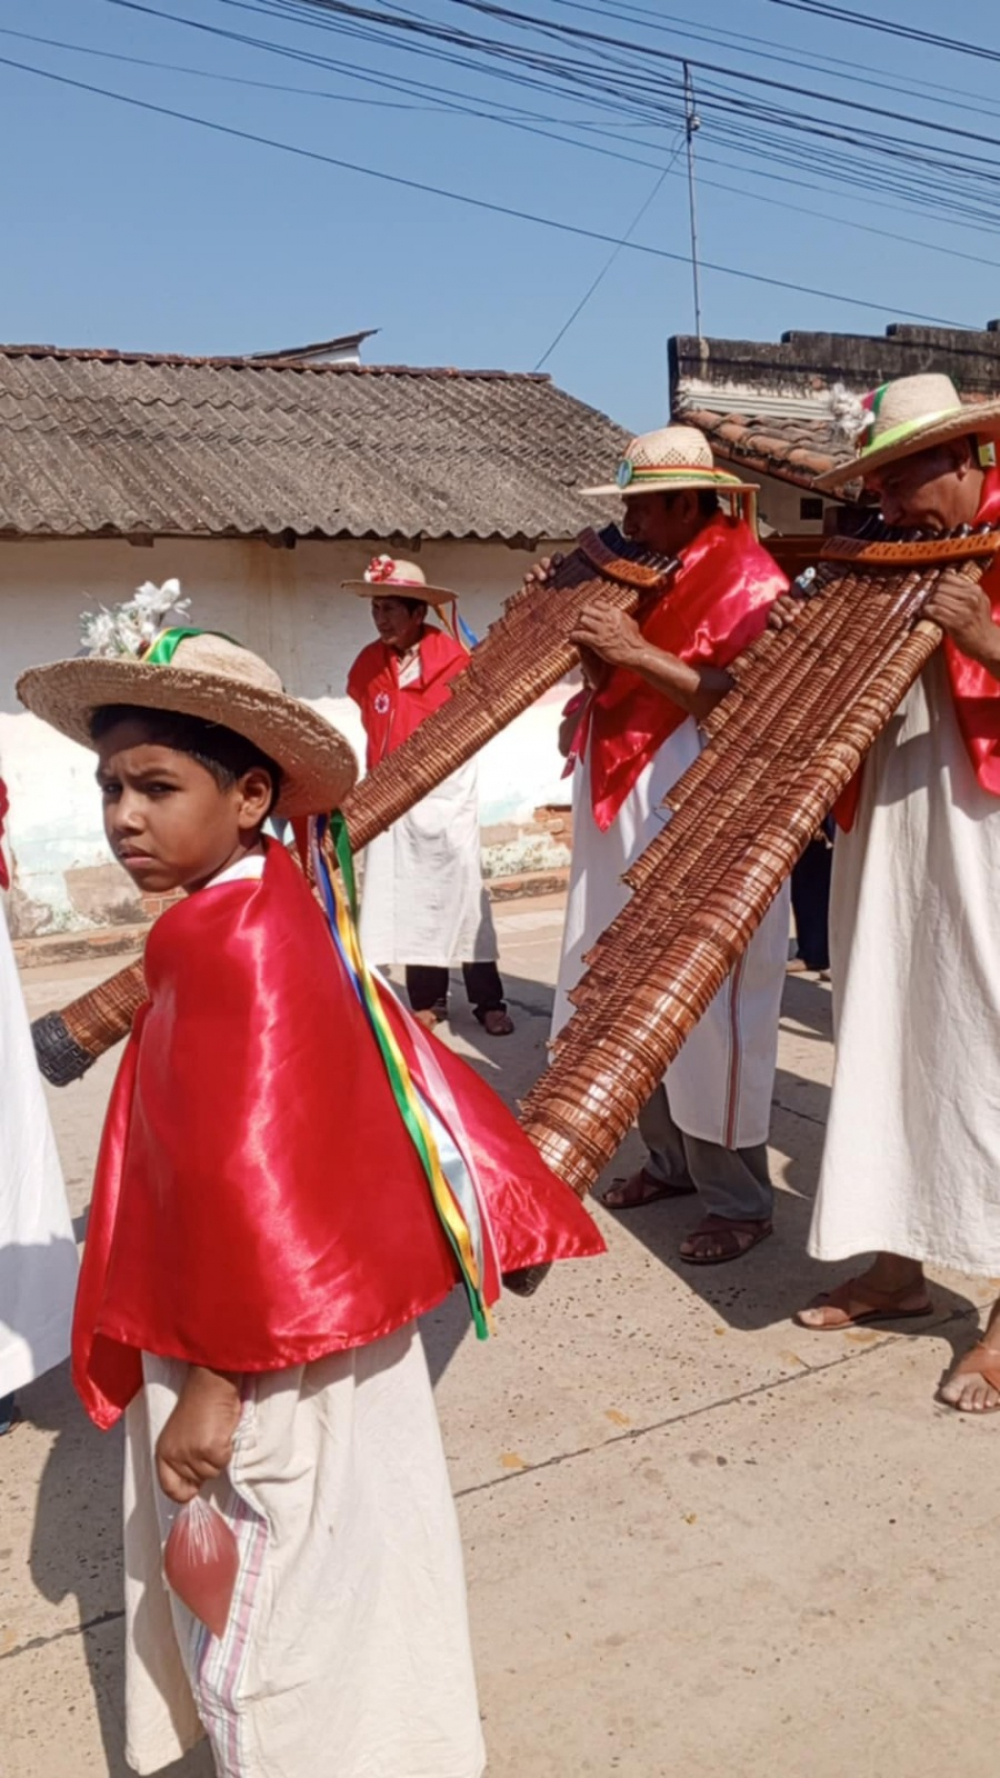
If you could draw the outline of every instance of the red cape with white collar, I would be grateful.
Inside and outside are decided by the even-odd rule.
[[[360,708],[367,741],[366,764],[368,771],[409,738],[426,718],[448,702],[450,682],[469,664],[469,653],[456,639],[433,626],[427,626],[419,642],[419,675],[405,686],[399,684],[399,656],[380,639],[368,645],[358,656],[350,669],[346,691]]]
[[[727,667],[765,628],[769,606],[789,586],[786,577],[743,520],[733,523],[720,514],[706,525],[681,555],[681,567],[664,594],[640,625],[644,637],[656,648],[673,654],[687,663]],[[601,691],[594,696],[582,721],[589,753],[593,815],[600,830],[607,831],[640,776],[667,738],[687,719],[687,712],[627,668],[615,668]]]
[[[88,1413],[101,1427],[112,1424],[141,1385],[141,1350],[239,1373],[286,1368],[379,1338],[435,1306],[457,1281],[457,1270],[367,1022],[306,881],[282,847],[271,845],[262,878],[212,885],[166,911],[150,932],[145,961],[150,1000],[137,1017],[110,1103],[97,1172],[74,1324],[73,1377]],[[499,1295],[499,1270],[600,1253],[604,1245],[589,1215],[568,1187],[552,1176],[505,1107],[471,1069],[430,1035],[412,1027],[388,994],[387,1009],[415,1081],[432,1104],[436,1066],[461,1112],[464,1140],[478,1177],[498,1251],[487,1256],[486,1300]]]

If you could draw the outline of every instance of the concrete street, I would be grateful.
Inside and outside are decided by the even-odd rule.
[[[1000,1569],[1000,1421],[969,1422],[932,1400],[942,1369],[973,1339],[976,1314],[1000,1285],[941,1276],[935,1317],[900,1335],[879,1329],[820,1336],[794,1328],[788,1315],[829,1278],[803,1255],[831,1071],[829,988],[798,976],[788,980],[773,1128],[775,1175],[781,1187],[774,1239],[734,1266],[691,1270],[673,1256],[695,1214],[690,1200],[617,1218],[596,1210],[611,1249],[606,1260],[557,1269],[535,1299],[502,1303],[496,1342],[478,1347],[457,1294],[425,1329],[463,1529],[491,1778],[871,1778],[916,1772],[987,1778],[997,1766],[990,1713],[998,1676],[988,1607]],[[89,1428],[61,1371],[23,1393],[26,1423],[0,1444],[2,1615],[0,1634],[0,1771],[8,1778],[123,1778],[119,1438]],[[509,1040],[483,1037],[455,987],[453,1039],[512,1102],[542,1068],[561,917],[557,900],[525,900],[498,908],[503,967],[518,1032]],[[76,1214],[84,1214],[101,1115],[115,1063],[108,1057],[81,1084],[49,1096]],[[66,1001],[113,967],[107,960],[25,972],[31,1014]],[[171,1778],[206,1778],[212,1767],[204,1749],[171,1770]],[[639,1157],[634,1136],[613,1171]]]

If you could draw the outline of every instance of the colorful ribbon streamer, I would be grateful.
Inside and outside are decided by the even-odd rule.
[[[341,890],[325,856],[322,841],[328,825],[325,816],[310,822],[312,860],[334,941],[377,1040],[397,1105],[429,1183],[434,1207],[453,1251],[466,1292],[478,1338],[489,1337],[490,1316],[483,1292],[483,1233],[474,1191],[463,1192],[461,1208],[442,1166],[440,1147],[431,1126],[432,1114],[420,1095],[388,1019],[360,948],[356,927],[357,899],[350,844],[345,821],[338,811],[328,824],[345,889]],[[455,1172],[466,1172],[465,1161],[442,1125],[441,1138],[447,1139]]]

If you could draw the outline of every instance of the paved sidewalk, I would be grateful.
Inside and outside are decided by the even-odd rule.
[[[775,1174],[782,1186],[775,1237],[738,1265],[692,1272],[673,1258],[693,1206],[660,1204],[618,1221],[597,1210],[611,1248],[606,1261],[557,1269],[536,1299],[503,1303],[497,1341],[477,1348],[457,1294],[425,1327],[463,1529],[492,1778],[875,1778],[900,1771],[993,1778],[996,1671],[987,1606],[998,1592],[1000,1422],[967,1423],[931,1399],[951,1352],[971,1342],[976,1308],[991,1296],[989,1281],[941,1278],[935,1318],[900,1336],[877,1329],[823,1336],[795,1329],[788,1313],[819,1287],[821,1270],[803,1256],[831,1070],[829,989],[804,977],[788,979],[773,1132]],[[6,1778],[123,1778],[119,1440],[88,1427],[61,1372],[25,1391],[26,1425],[0,1445],[3,1496],[0,1773]],[[455,988],[453,1040],[512,1101],[542,1068],[561,917],[559,902],[544,900],[498,908],[502,962],[518,1033],[505,1041],[485,1038]],[[97,1131],[114,1064],[107,1058],[81,1085],[50,1096],[76,1214],[85,1211]],[[32,1012],[67,1000],[107,970],[78,963],[25,975]],[[171,1778],[209,1778],[204,1751],[170,1769]],[[639,1154],[633,1137],[616,1171]]]

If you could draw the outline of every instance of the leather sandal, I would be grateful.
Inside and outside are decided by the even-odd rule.
[[[744,1256],[773,1233],[773,1225],[770,1219],[732,1219],[713,1214],[707,1216],[684,1238],[688,1242],[704,1237],[715,1239],[724,1250],[713,1254],[686,1253],[681,1249],[679,1257],[687,1264],[707,1266],[728,1263]]]
[[[829,1292],[821,1293],[802,1311],[797,1312],[793,1318],[796,1324],[811,1331],[832,1332],[858,1325],[922,1318],[933,1313],[933,1305],[929,1298],[923,1303],[907,1307],[902,1306],[907,1297],[916,1297],[919,1288],[909,1285],[895,1292],[881,1291],[860,1279],[848,1279]],[[803,1319],[803,1315],[812,1310],[836,1310],[840,1319],[818,1326]]]
[[[660,1180],[644,1166],[628,1177],[616,1178],[607,1192],[601,1195],[600,1201],[612,1212],[637,1210],[663,1199],[674,1199],[692,1195],[696,1188],[692,1185],[682,1185]],[[612,1194],[617,1194],[616,1202]]]
[[[481,1022],[487,1034],[498,1037],[512,1034],[515,1028],[513,1021],[505,1008],[491,1008],[483,1014]]]

